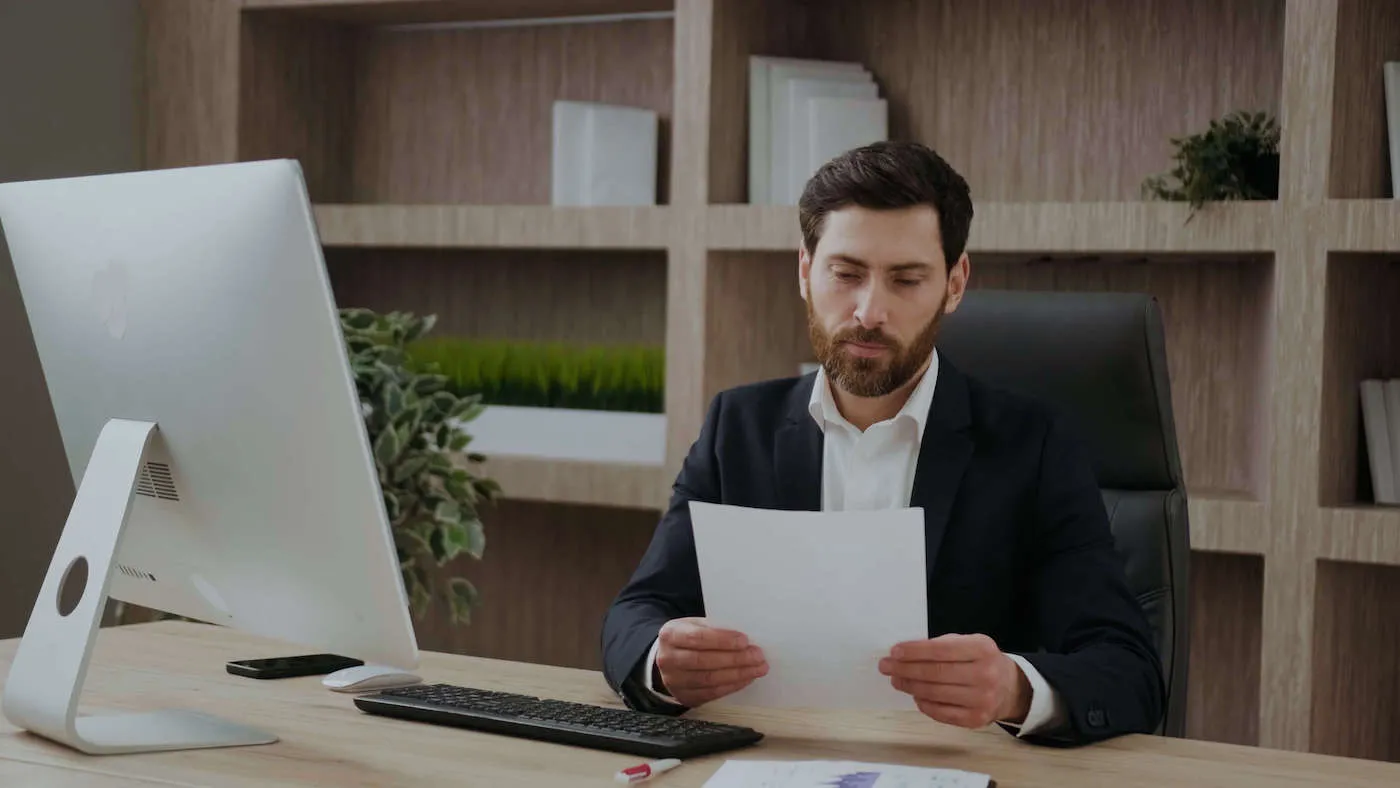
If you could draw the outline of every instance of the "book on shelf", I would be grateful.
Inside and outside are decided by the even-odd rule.
[[[858,63],[758,56],[749,57],[749,202],[755,204],[795,205],[807,181],[820,166],[843,151],[887,138],[886,105],[870,72]],[[812,118],[814,113],[826,120],[826,133],[814,137]],[[842,105],[827,104],[826,99],[842,99],[853,103]],[[850,113],[833,120],[833,113],[846,109]]]
[[[623,206],[656,205],[659,113],[647,109],[598,103],[560,100],[553,103],[552,120],[551,202],[555,206]]]
[[[1400,62],[1384,62],[1383,67],[1383,80],[1387,126],[1390,175],[1392,186],[1391,199],[1400,198]]]
[[[1377,504],[1386,505],[1400,504],[1400,477],[1396,473],[1400,468],[1400,380],[1367,379],[1360,383],[1362,423],[1374,499]]]

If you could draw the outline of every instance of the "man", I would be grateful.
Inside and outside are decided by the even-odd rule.
[[[688,506],[692,500],[774,509],[837,510],[922,507],[927,521],[929,639],[896,644],[869,670],[882,672],[924,714],[939,722],[976,729],[994,723],[1034,743],[1078,744],[1157,728],[1165,705],[1161,667],[1143,612],[1127,587],[1096,480],[1083,450],[1041,405],[967,378],[934,350],[941,317],[958,309],[971,268],[965,249],[973,212],[967,184],[942,158],[919,144],[887,142],[852,150],[814,174],[800,200],[799,290],[806,303],[811,341],[822,369],[812,375],[739,387],[717,396],[674,484],[674,496],[636,573],[617,597],[603,623],[606,680],[633,708],[674,714],[734,693],[767,674],[761,644],[706,623]]]

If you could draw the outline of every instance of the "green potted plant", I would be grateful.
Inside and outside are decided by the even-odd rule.
[[[480,560],[485,548],[485,533],[479,514],[480,506],[496,501],[502,491],[495,481],[481,476],[472,468],[486,459],[480,454],[466,451],[473,438],[463,429],[486,409],[479,395],[449,391],[447,378],[431,364],[410,363],[406,347],[431,330],[436,318],[401,312],[378,314],[366,309],[344,309],[339,313],[388,517],[393,531],[406,590],[415,615],[421,617],[437,598],[443,600],[454,623],[468,623],[479,594],[468,578],[448,577],[442,588],[436,588],[428,566],[441,567],[464,554]]]
[[[552,460],[657,465],[664,461],[665,429],[664,400],[665,358],[660,345],[620,345],[435,337],[414,342],[408,347],[411,364],[431,367],[447,377],[447,389],[463,396],[480,396],[490,407],[473,429],[477,445],[493,455]]]
[[[1148,177],[1141,186],[1145,197],[1188,202],[1192,208],[1187,221],[1208,202],[1228,200],[1269,200],[1278,197],[1280,158],[1279,150],[1280,128],[1272,116],[1262,112],[1234,112],[1220,119],[1212,120],[1204,132],[1172,139],[1174,165],[1170,171]]]

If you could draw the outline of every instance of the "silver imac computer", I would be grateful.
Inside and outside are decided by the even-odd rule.
[[[0,184],[0,231],[13,263],[77,493],[4,687],[2,712],[18,727],[92,754],[259,744],[277,740],[275,733],[201,714],[181,711],[104,715],[79,714],[80,693],[106,600],[115,599],[408,671],[418,667],[418,648],[394,545],[306,190],[297,162],[269,161]],[[76,608],[60,611],[60,586],[87,578]]]

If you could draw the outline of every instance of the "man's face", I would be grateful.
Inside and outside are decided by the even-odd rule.
[[[956,310],[966,286],[969,265],[965,254],[949,269],[943,255],[937,214],[929,205],[882,211],[852,206],[827,214],[820,240],[810,255],[804,247],[800,252],[800,288],[807,305],[809,332],[816,356],[835,385],[856,396],[878,397],[899,389],[924,367],[933,350],[941,317]]]

